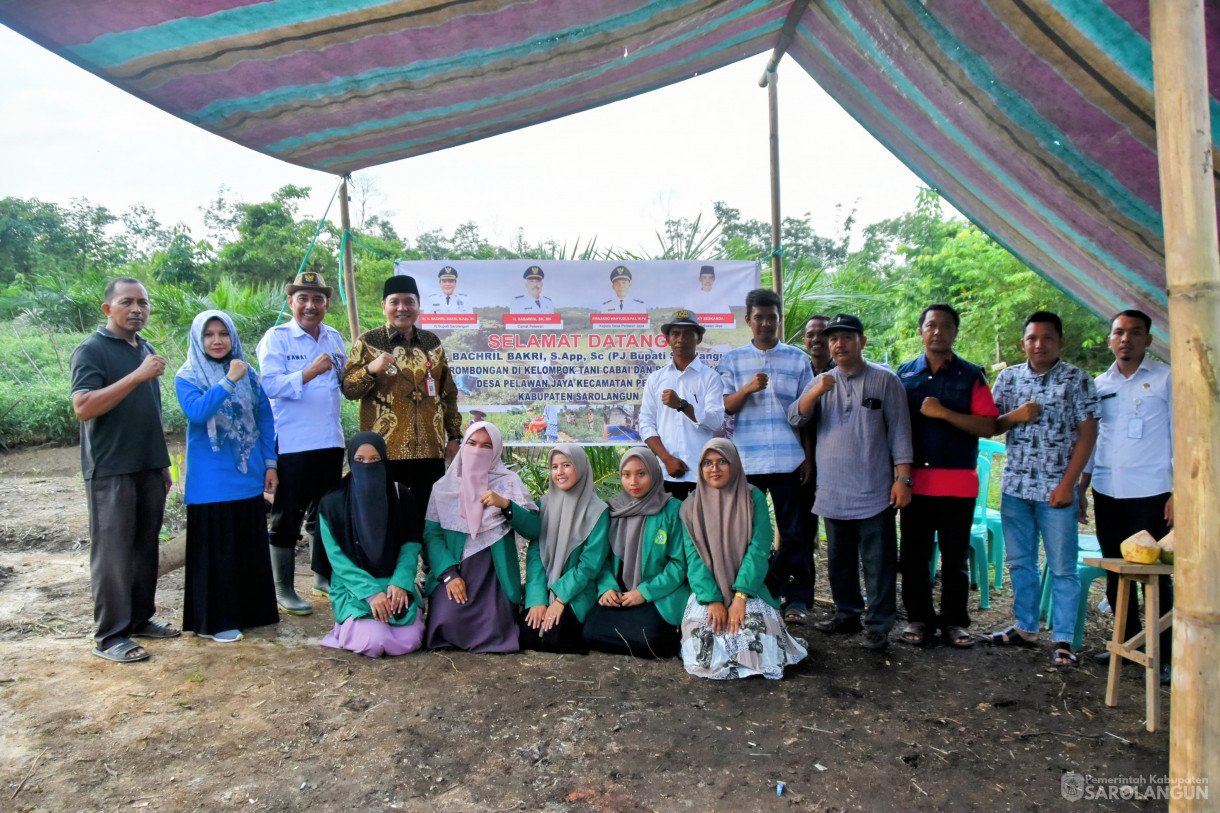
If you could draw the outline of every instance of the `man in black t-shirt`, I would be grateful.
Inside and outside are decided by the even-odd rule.
[[[180,635],[180,630],[164,622],[153,620],[158,563],[158,544],[167,493],[171,485],[168,454],[162,425],[159,377],[164,373],[166,362],[138,333],[147,323],[151,306],[144,286],[133,278],[117,278],[107,285],[102,306],[108,323],[76,347],[71,358],[73,408],[81,424],[81,456],[89,510],[91,545],[91,579],[96,625],[94,655],[119,663],[148,659],[149,653],[131,638],[168,638]]]

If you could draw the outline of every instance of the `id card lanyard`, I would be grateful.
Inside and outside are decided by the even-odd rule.
[[[433,377],[431,371],[433,364],[433,360],[429,359],[425,362],[426,373],[425,386],[428,397],[437,397],[437,388],[436,381]]]

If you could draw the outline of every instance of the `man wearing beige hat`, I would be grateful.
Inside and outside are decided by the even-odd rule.
[[[316,271],[301,272],[286,288],[293,319],[268,330],[257,349],[263,387],[270,399],[275,419],[280,481],[271,515],[270,541],[277,602],[284,612],[303,615],[313,612],[310,604],[296,594],[293,583],[296,544],[303,518],[308,514],[315,590],[328,594],[330,569],[316,524],[317,501],[341,479],[344,454],[344,439],[340,421],[340,374],[347,360],[341,333],[323,323],[333,291]]]

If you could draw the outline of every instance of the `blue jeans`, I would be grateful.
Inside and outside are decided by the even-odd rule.
[[[1080,589],[1078,569],[1078,531],[1076,502],[1064,508],[1052,508],[1048,502],[1024,499],[1005,493],[1002,497],[1001,514],[1006,556],[1014,591],[1013,606],[1016,627],[1023,632],[1036,634],[1039,630],[1040,578],[1038,563],[1038,538],[1042,537],[1052,585],[1052,641],[1057,642],[1073,642]]]

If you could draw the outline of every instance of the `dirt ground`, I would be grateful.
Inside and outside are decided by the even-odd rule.
[[[127,666],[91,657],[87,522],[77,449],[41,448],[0,455],[0,811],[227,810],[654,811],[758,811],[1071,810],[1061,795],[1061,777],[1067,770],[1097,777],[1165,775],[1169,734],[1144,731],[1142,677],[1126,668],[1118,708],[1104,706],[1105,672],[1089,660],[1108,634],[1109,616],[1090,621],[1080,668],[1052,668],[1045,633],[1039,650],[910,648],[895,641],[885,654],[866,652],[849,639],[793,628],[810,643],[810,657],[778,680],[715,682],[687,677],[680,663],[607,656],[419,654],[377,661],[316,646],[333,621],[326,603],[315,599],[316,614],[249,632],[243,642],[225,646],[190,636],[148,643],[153,659]],[[160,618],[180,621],[182,571],[161,578],[157,596]],[[975,629],[999,628],[1008,620],[1009,585],[975,619]],[[1164,809],[1166,803],[1125,799],[1092,804],[1108,810]],[[299,552],[297,591],[309,587],[306,553]]]

